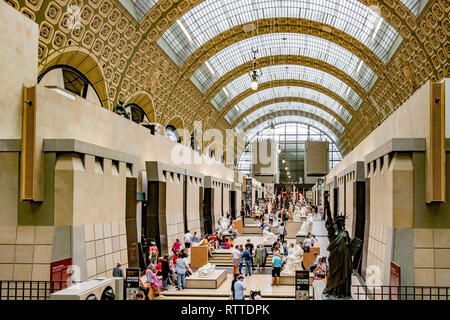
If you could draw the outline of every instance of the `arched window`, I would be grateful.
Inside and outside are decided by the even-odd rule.
[[[181,139],[175,127],[171,125],[167,125],[165,128],[165,134],[166,138],[175,142],[181,143]]]
[[[91,101],[102,106],[100,97],[86,76],[76,69],[70,66],[62,65],[56,65],[43,72],[39,77],[37,82],[51,89],[64,89],[65,91]]]
[[[134,122],[139,124],[144,123],[150,123],[150,122],[145,112],[139,105],[132,103],[131,103],[126,106],[125,107],[126,112],[128,112],[131,116],[131,120]]]

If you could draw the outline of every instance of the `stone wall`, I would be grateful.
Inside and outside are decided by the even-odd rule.
[[[166,172],[166,198],[165,196],[167,231],[167,236],[169,249],[171,249],[174,242],[177,238],[183,243],[184,228],[183,205],[183,175],[171,172]]]
[[[200,234],[200,202],[200,189],[202,186],[202,178],[189,176],[187,178],[187,197],[186,201],[187,219],[187,225],[188,229],[192,234],[196,232]]]

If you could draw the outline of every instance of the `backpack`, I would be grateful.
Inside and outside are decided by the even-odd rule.
[[[157,257],[156,250],[156,248],[155,247],[151,247],[150,250],[150,254],[151,258],[153,258]]]

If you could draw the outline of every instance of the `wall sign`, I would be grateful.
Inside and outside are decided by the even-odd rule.
[[[50,277],[50,281],[55,281],[53,288],[52,293],[66,288],[71,285],[72,273],[72,258],[60,260],[51,263],[50,268],[51,272]]]

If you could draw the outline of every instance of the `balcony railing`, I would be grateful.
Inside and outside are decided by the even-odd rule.
[[[51,293],[67,288],[67,281],[14,281],[8,280],[10,281],[0,281],[0,300],[45,300],[49,299]]]
[[[449,300],[450,287],[415,286],[374,286],[354,285],[352,288],[352,295],[354,300]]]

